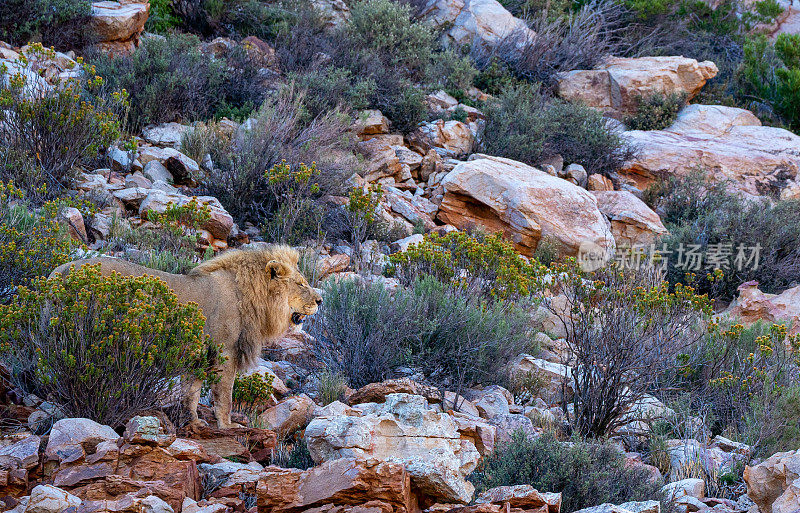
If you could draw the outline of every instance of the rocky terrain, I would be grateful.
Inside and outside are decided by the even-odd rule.
[[[18,1],[0,5],[0,421],[0,511],[19,513],[418,513],[793,513],[800,510],[800,38],[796,6],[782,2],[556,2],[478,0],[134,1]],[[201,336],[205,317],[157,283],[86,274],[64,284],[48,275],[59,264],[92,255],[121,258],[163,272],[184,274],[215,255],[277,242],[299,249],[299,269],[324,298],[315,316],[297,319],[279,340],[264,340],[262,357],[233,383],[233,429],[216,429],[211,395],[214,343]],[[187,422],[178,386],[191,372],[208,380],[201,392],[200,423]]]

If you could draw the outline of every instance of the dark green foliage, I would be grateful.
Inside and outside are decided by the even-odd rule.
[[[150,11],[145,26],[146,31],[157,33],[166,33],[178,27],[181,23],[181,18],[176,15],[172,5],[172,0],[150,0]]]
[[[800,34],[780,34],[773,45],[763,36],[752,39],[744,45],[744,60],[739,73],[746,94],[752,95],[768,105],[794,130],[800,129]]]
[[[632,150],[626,146],[619,136],[606,126],[606,120],[595,110],[581,105],[548,98],[537,85],[522,84],[516,87],[505,89],[495,102],[489,103],[485,109],[487,120],[484,136],[483,151],[490,154],[506,157],[534,165],[557,154],[561,155],[566,163],[578,163],[585,167],[589,173],[611,173],[632,155]]]
[[[625,122],[631,130],[661,130],[670,126],[675,120],[681,108],[686,105],[686,101],[687,97],[686,93],[671,93],[669,96],[657,93],[643,97],[641,96],[637,97],[637,108],[636,113],[632,116],[628,117]]]
[[[171,13],[181,21],[181,29],[211,38],[218,36],[241,38],[248,36],[254,36],[264,39],[271,39],[284,32],[295,23],[298,10],[306,6],[306,3],[287,2],[264,0],[171,0]]]
[[[312,116],[337,107],[344,107],[359,110],[367,108],[375,93],[376,86],[374,79],[355,76],[347,69],[330,66],[317,71],[311,71],[298,75],[290,75],[289,79],[294,80],[297,85],[306,90],[307,96],[306,106]]]
[[[84,42],[83,30],[91,9],[91,2],[87,0],[4,0],[0,5],[0,40],[16,46],[22,46],[30,40],[37,40],[48,46],[54,46],[60,49],[76,47]]]
[[[703,174],[696,174],[683,179],[672,179],[663,184],[655,204],[670,234],[663,239],[668,251],[678,251],[682,243],[684,248],[695,245],[704,253],[715,244],[732,244],[732,265],[740,244],[749,247],[761,245],[758,269],[750,265],[738,270],[733,266],[723,270],[724,276],[711,282],[705,274],[712,269],[704,268],[698,272],[694,284],[701,293],[710,293],[716,297],[727,300],[735,296],[737,287],[744,282],[757,279],[763,291],[775,293],[794,285],[800,273],[800,201],[790,200],[772,202],[748,201],[737,194],[727,190],[727,184],[706,185]],[[687,282],[686,269],[677,268],[677,258],[670,258],[666,278],[672,283]]]
[[[97,73],[105,78],[109,86],[115,89],[126,89],[130,96],[131,107],[130,120],[132,129],[139,129],[144,125],[180,120],[202,120],[212,118],[219,107],[237,108],[248,104],[254,106],[260,104],[263,95],[254,82],[255,70],[251,68],[243,53],[233,53],[230,64],[223,60],[214,60],[199,53],[199,39],[189,35],[171,35],[164,38],[147,38],[131,55],[114,57],[97,54],[92,59],[97,68]],[[232,70],[228,70],[228,64],[234,65]]]
[[[575,440],[568,443],[559,441],[546,432],[535,440],[528,439],[524,433],[518,432],[513,435],[511,443],[497,448],[470,477],[479,492],[495,487],[520,484],[530,484],[536,489],[562,493],[562,511],[569,513],[580,509],[605,503],[619,504],[629,501],[659,500],[661,483],[652,482],[650,474],[642,468],[626,468],[624,453],[609,443],[592,443]]]
[[[330,370],[346,377],[350,386],[356,388],[391,377],[393,367],[403,364],[418,367],[437,385],[457,391],[476,384],[503,381],[504,375],[502,370],[515,355],[530,349],[526,346],[527,332],[525,316],[510,303],[501,302],[485,304],[462,289],[447,286],[431,278],[424,278],[411,284],[410,289],[401,289],[391,293],[379,284],[364,286],[352,281],[331,282],[326,289],[325,299],[309,330],[318,341],[316,348],[318,357]]]

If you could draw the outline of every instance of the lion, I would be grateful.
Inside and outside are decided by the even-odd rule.
[[[108,275],[115,271],[126,276],[150,275],[161,279],[174,291],[181,303],[196,303],[206,318],[204,330],[216,344],[221,345],[224,361],[219,369],[219,381],[211,387],[218,428],[239,427],[231,421],[232,393],[236,372],[251,368],[258,358],[264,345],[284,334],[291,326],[300,324],[306,316],[314,315],[322,301],[321,295],[310,286],[298,268],[299,253],[286,245],[267,245],[257,249],[230,250],[199,265],[185,275],[172,274],[148,268],[117,258],[103,257],[78,260],[61,265],[51,273],[51,277],[57,274],[66,275],[72,267],[99,263],[102,275]],[[190,414],[190,424],[204,424],[198,417],[197,408],[201,392],[202,380],[187,381],[183,388],[183,401]]]

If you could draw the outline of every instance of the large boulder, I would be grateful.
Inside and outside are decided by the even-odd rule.
[[[651,244],[657,238],[668,232],[661,221],[660,217],[641,200],[628,191],[591,191],[597,199],[599,209],[611,221],[611,231],[617,244],[630,246]]]
[[[462,229],[475,225],[481,226],[492,232],[503,232],[515,245],[517,250],[526,255],[532,255],[542,237],[551,238],[559,243],[563,252],[568,255],[576,255],[583,243],[595,243],[607,252],[613,252],[615,243],[607,221],[599,209],[594,195],[582,188],[520,162],[498,157],[483,157],[458,164],[442,181],[445,193],[438,215],[439,219]]]
[[[26,508],[24,513],[60,513],[70,508],[76,508],[81,505],[81,500],[77,497],[57,487],[51,485],[43,484],[35,487],[32,491]]]
[[[735,188],[749,195],[782,194],[784,190],[791,191],[799,187],[797,179],[800,166],[800,136],[780,128],[763,126],[753,114],[746,110],[729,107],[692,104],[683,109],[673,124],[665,130],[623,132],[623,138],[639,149],[639,154],[620,169],[620,174],[643,190],[663,174],[684,176],[700,169],[706,170],[708,179],[714,182],[730,180]]]
[[[294,513],[302,511],[331,511],[320,506],[365,506],[357,510],[364,513],[381,511],[403,513],[410,513],[414,508],[409,477],[402,464],[375,460],[367,461],[352,458],[334,460],[304,471],[296,469],[286,469],[275,467],[267,467],[257,485],[258,513]],[[343,511],[339,507],[332,511]]]
[[[93,450],[102,442],[116,442],[120,437],[111,427],[103,425],[86,418],[68,418],[57,421],[53,426],[50,433],[45,451],[45,458],[59,462],[70,462],[79,460],[87,456],[87,450]]]
[[[477,504],[492,504],[507,505],[511,508],[517,508],[529,511],[534,511],[544,513],[559,513],[561,505],[561,493],[546,492],[544,493],[538,491],[530,485],[521,484],[523,485],[501,486],[487,490],[479,495],[474,502]]]
[[[444,44],[467,45],[473,45],[485,47],[495,46],[505,38],[512,35],[525,38],[534,34],[521,19],[515,17],[496,0],[427,0],[421,11],[424,18],[437,28],[446,30],[443,35]]]
[[[760,513],[789,513],[800,509],[800,450],[773,454],[770,458],[757,465],[745,467],[743,476],[747,487],[747,493],[749,497],[758,507]]]
[[[657,57],[622,58],[610,57],[594,70],[574,70],[560,74],[558,82],[558,95],[570,101],[579,101],[615,117],[620,117],[635,112],[637,105],[637,96],[645,96],[656,93],[664,94],[685,93],[690,98],[696,95],[708,80],[714,77],[718,71],[716,65],[710,61],[699,62],[694,59],[678,56],[661,56]]]
[[[149,2],[134,2],[122,0],[124,1],[105,1],[93,2],[87,29],[90,38],[103,49],[115,53],[123,53],[131,51],[138,44],[138,40],[149,14],[150,6]]]
[[[323,463],[342,458],[356,458],[362,460],[375,460],[404,464],[413,484],[425,495],[436,501],[467,503],[472,497],[475,487],[465,479],[475,468],[480,458],[480,454],[474,442],[460,433],[459,424],[455,417],[438,411],[430,406],[425,397],[400,393],[387,395],[383,404],[368,403],[354,407],[362,412],[361,416],[342,416],[318,417],[310,422],[304,434],[314,462]]]

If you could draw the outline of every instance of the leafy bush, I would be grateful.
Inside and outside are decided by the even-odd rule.
[[[769,43],[765,36],[760,36],[750,40],[744,46],[744,59],[740,72],[741,81],[745,89],[745,93],[754,96],[767,104],[794,130],[800,129],[800,34],[779,34],[773,46]]]
[[[662,241],[674,257],[667,259],[667,279],[672,283],[692,284],[700,293],[708,293],[725,300],[733,299],[740,283],[752,280],[758,281],[763,291],[777,293],[795,284],[800,271],[800,200],[780,200],[773,202],[759,202],[747,201],[737,194],[728,190],[726,183],[707,184],[703,173],[696,173],[682,179],[673,178],[665,182],[654,204],[670,233]],[[678,257],[680,251],[686,252],[690,249],[696,253],[707,254],[711,252],[727,258],[717,262],[706,260],[702,262],[699,269],[688,269],[686,260],[681,261]],[[717,267],[721,268],[722,276],[707,273]],[[758,260],[747,262],[754,256],[757,248]],[[697,274],[687,276],[687,272]]]
[[[210,208],[193,200],[184,205],[170,204],[162,214],[152,211],[143,212],[142,218],[156,225],[151,227],[131,227],[123,224],[116,218],[113,223],[107,248],[117,251],[124,251],[133,245],[134,251],[126,252],[126,257],[139,265],[175,274],[184,274],[196,266],[202,259],[198,252],[198,245],[200,238],[197,232],[210,218]]]
[[[636,98],[637,106],[636,113],[625,120],[625,122],[631,130],[662,130],[669,127],[676,119],[679,111],[686,105],[687,94],[685,93],[671,93],[669,96],[657,93],[644,97],[640,96]]]
[[[41,59],[55,56],[54,52],[37,44],[15,63],[0,65],[0,154],[0,181],[13,181],[31,195],[43,186],[51,197],[69,183],[75,166],[94,159],[122,134],[120,116],[129,104],[124,93],[108,93],[103,79],[97,76],[93,67],[84,67],[82,75],[90,78],[62,80],[52,87],[26,78],[26,65],[34,73],[39,73]]]
[[[160,33],[166,33],[180,26],[182,19],[176,15],[172,5],[172,0],[150,0],[150,11],[145,26],[145,30],[149,32]]]
[[[391,377],[396,365],[411,365],[421,369],[432,383],[458,392],[477,383],[503,381],[502,369],[513,357],[527,349],[527,317],[506,302],[484,303],[462,289],[448,287],[429,277],[414,282],[409,289],[399,289],[392,294],[380,284],[363,286],[353,281],[329,283],[326,288],[325,300],[308,331],[317,339],[316,350],[317,356],[331,372],[338,372],[346,378],[350,386],[356,388]]]
[[[291,27],[296,16],[296,10],[287,8],[288,2],[266,2],[262,0],[172,0],[172,11],[182,22],[182,28],[191,32],[200,34],[207,37],[223,36],[241,38],[252,35],[264,39],[271,39]]]
[[[641,468],[626,468],[624,453],[610,443],[594,443],[577,440],[567,443],[558,441],[550,434],[545,433],[534,440],[528,439],[524,433],[518,432],[513,435],[510,443],[495,450],[470,477],[479,492],[495,487],[529,483],[536,489],[562,493],[562,511],[569,513],[584,508],[606,503],[620,504],[629,501],[657,500],[660,496],[660,483],[653,482],[649,473]]]
[[[539,289],[544,269],[537,262],[529,263],[516,252],[512,244],[505,240],[501,234],[485,235],[455,231],[442,236],[432,233],[426,235],[422,243],[413,245],[406,251],[391,255],[390,260],[393,265],[393,271],[403,284],[410,285],[417,277],[430,276],[447,285],[459,285],[484,299],[513,299],[530,296]]]
[[[6,0],[0,4],[0,40],[16,46],[21,46],[33,39],[40,40],[43,44],[60,48],[72,48],[80,45],[83,41],[83,31],[91,10],[91,2],[87,0]]]
[[[212,346],[203,331],[204,318],[196,305],[179,303],[174,293],[159,279],[147,276],[135,278],[114,274],[104,277],[97,265],[74,269],[66,276],[34,280],[32,290],[21,288],[13,303],[0,307],[0,330],[5,356],[19,375],[25,373],[34,381],[33,392],[43,397],[53,397],[67,416],[88,418],[116,427],[137,413],[158,407],[178,383],[178,378],[190,375],[202,379],[214,377],[208,370],[219,363],[219,348]]]
[[[266,408],[266,404],[272,396],[273,389],[272,384],[275,377],[271,374],[261,374],[257,372],[246,376],[237,375],[234,380],[232,396],[233,404],[233,410],[251,417],[255,416]]]
[[[349,386],[356,388],[391,377],[393,366],[398,365],[404,342],[414,322],[407,315],[411,307],[408,296],[400,294],[394,296],[381,284],[363,286],[352,280],[343,280],[337,283],[332,280],[325,285],[324,301],[317,313],[311,321],[307,330],[316,340],[314,350],[317,357],[332,372],[338,373],[347,379]]]
[[[290,80],[294,78],[296,85],[306,91],[306,105],[312,117],[336,108],[347,108],[358,110],[368,108],[376,86],[374,80],[369,77],[356,77],[347,69],[328,66],[318,71],[314,70],[298,75],[290,75]]]
[[[7,185],[0,182],[0,304],[8,303],[14,296],[19,286],[27,286],[37,278],[48,274],[56,267],[69,261],[72,251],[79,247],[55,219],[53,214],[57,211],[57,205],[51,204],[40,213],[30,211],[24,201],[24,194],[12,185]]]
[[[199,40],[194,35],[174,34],[161,38],[147,38],[132,54],[112,57],[103,54],[95,53],[92,58],[99,74],[107,79],[108,85],[117,90],[125,89],[129,93],[131,102],[130,120],[132,129],[137,130],[149,123],[160,123],[181,120],[201,120],[211,118],[220,106],[239,107],[249,102],[253,106],[260,104],[263,95],[246,80],[229,80],[238,72],[228,70],[227,61],[211,59],[198,51]],[[246,61],[239,60],[240,66],[247,66]],[[251,79],[254,75],[254,69],[247,74]]]
[[[483,149],[487,153],[517,160],[533,165],[556,155],[561,155],[566,163],[578,163],[585,167],[589,173],[611,173],[631,157],[633,152],[612,129],[608,127],[602,115],[595,110],[585,106],[548,98],[538,85],[522,84],[516,87],[505,89],[495,102],[488,103],[485,109],[487,120],[483,140]]]
[[[316,163],[314,181],[306,183],[300,195],[305,201],[328,194],[337,194],[343,186],[345,173],[351,173],[356,159],[348,151],[352,143],[349,133],[350,121],[338,110],[327,111],[310,120],[306,115],[304,95],[287,88],[276,96],[267,99],[255,115],[248,129],[238,131],[231,137],[211,127],[202,128],[196,137],[205,138],[205,144],[215,165],[202,180],[203,187],[212,195],[218,198],[229,212],[240,220],[261,223],[275,215],[282,204],[281,198],[276,196],[276,183],[270,184],[267,171],[278,165],[288,165],[290,173],[300,173],[300,163]]]
[[[710,430],[751,445],[755,456],[768,456],[776,452],[790,450],[800,442],[800,383],[797,378],[800,361],[800,335],[787,336],[787,327],[759,322],[747,328],[740,324],[724,321],[717,325],[686,354],[682,371],[684,381],[680,389],[690,396],[690,404],[693,411],[710,412]]]
[[[347,382],[345,377],[338,373],[326,370],[315,375],[316,381],[317,395],[316,402],[324,406],[339,400],[343,399],[347,386]]]

